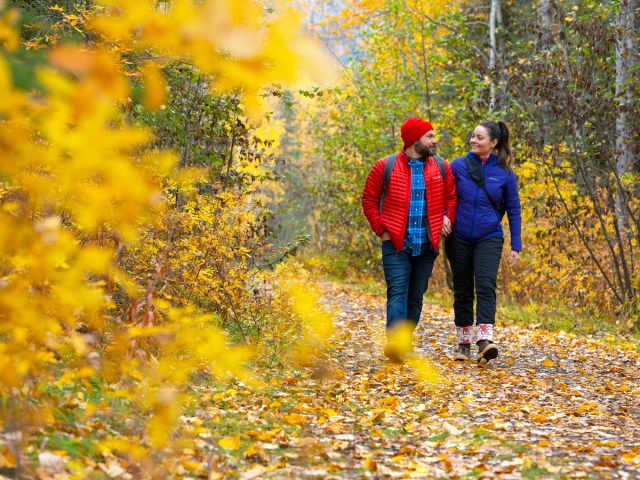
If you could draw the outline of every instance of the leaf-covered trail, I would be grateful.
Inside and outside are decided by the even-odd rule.
[[[640,358],[636,348],[607,345],[604,341],[513,326],[501,326],[498,335],[501,356],[484,369],[471,362],[452,362],[453,340],[452,311],[426,303],[415,344],[418,354],[431,360],[442,372],[442,382],[436,385],[420,382],[410,366],[388,364],[382,355],[384,298],[358,293],[345,287],[325,284],[326,301],[337,309],[335,345],[324,368],[324,379],[304,374],[272,382],[271,400],[232,403],[246,414],[253,427],[240,436],[247,448],[231,462],[239,478],[391,478],[640,478]],[[231,468],[228,457],[221,462]]]
[[[377,297],[359,298],[344,292],[334,292],[326,298],[333,300],[341,311],[337,326],[346,338],[339,352],[346,375],[344,385],[354,385],[352,391],[364,390],[368,395],[352,398],[361,410],[374,412],[387,403],[387,413],[373,429],[398,429],[394,438],[360,435],[356,443],[373,453],[382,473],[423,472],[429,477],[465,476],[472,472],[491,478],[554,477],[632,478],[640,475],[640,385],[637,374],[640,364],[637,351],[609,347],[601,341],[513,326],[502,326],[498,332],[502,355],[487,368],[478,368],[473,362],[461,363],[450,360],[454,341],[451,311],[427,304],[416,337],[417,351],[440,367],[445,384],[440,386],[418,385],[407,366],[387,365],[381,357],[383,299]],[[387,399],[399,398],[397,405]]]

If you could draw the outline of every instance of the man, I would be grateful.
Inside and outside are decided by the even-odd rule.
[[[387,310],[386,323],[387,343],[384,350],[385,356],[395,363],[402,363],[412,350],[412,334],[419,321],[422,309],[423,299],[439,249],[441,234],[448,237],[455,217],[457,201],[455,181],[448,164],[442,160],[443,172],[435,158],[436,138],[431,124],[425,120],[411,117],[404,122],[400,131],[404,147],[395,156],[395,162],[383,193],[385,164],[393,157],[379,159],[369,173],[362,196],[363,210],[373,230],[382,240],[382,257],[384,274],[387,286]]]

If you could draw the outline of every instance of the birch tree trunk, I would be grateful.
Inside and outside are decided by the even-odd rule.
[[[496,30],[496,19],[499,6],[499,0],[491,0],[491,7],[489,21],[490,50],[489,53],[489,70],[490,94],[489,113],[495,112],[496,107],[496,85],[495,80],[496,76],[495,74],[497,53]]]
[[[548,52],[552,45],[552,14],[550,0],[541,0],[538,7],[538,11],[540,20],[539,36],[540,42],[540,48],[541,52]],[[540,125],[542,147],[548,143],[550,126],[552,121],[551,110],[551,106],[547,98],[541,98],[541,115],[542,125]],[[560,162],[560,158],[556,161]]]
[[[429,74],[427,58],[425,33],[425,19],[423,14],[420,21],[421,25],[421,50],[423,67],[424,81],[424,96],[426,107],[426,111],[428,115],[428,120],[432,122],[431,102],[430,98],[429,83],[430,79]]]
[[[618,107],[617,111],[615,151],[616,159],[616,172],[619,179],[632,168],[634,156],[633,128],[630,117],[630,113],[634,106],[634,98],[631,83],[631,71],[638,58],[638,47],[636,39],[637,34],[635,16],[635,11],[638,6],[638,0],[620,0],[620,10],[616,19],[617,34],[616,53],[616,98]],[[627,204],[622,186],[619,182],[617,191],[615,205],[618,227],[621,232],[627,232],[629,223]]]
[[[544,50],[548,50],[552,43],[552,16],[551,5],[549,0],[541,0],[539,4],[538,10],[540,17],[540,38],[542,46]]]
[[[496,33],[497,41],[497,54],[496,65],[500,72],[498,76],[499,80],[499,92],[496,99],[496,109],[501,110],[507,106],[510,99],[508,92],[509,72],[505,67],[506,61],[506,43],[505,38],[506,30],[503,18],[502,3],[498,1],[496,11],[496,23],[497,29]]]

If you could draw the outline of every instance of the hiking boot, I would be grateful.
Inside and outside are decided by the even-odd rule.
[[[384,355],[388,358],[390,362],[398,364],[403,364],[405,360],[404,361],[404,356],[402,351],[396,343],[392,342],[388,342],[385,346],[383,351]]]
[[[413,331],[415,326],[409,322],[401,322],[387,329],[387,342],[384,348],[384,354],[391,362],[400,364],[404,363],[413,352]]]
[[[479,340],[477,343],[478,349],[478,353],[476,359],[477,363],[482,366],[487,364],[491,360],[497,358],[498,354],[498,349],[496,345],[492,342],[488,340]]]
[[[458,345],[458,349],[454,357],[455,362],[456,361],[466,361],[471,360],[470,344],[468,343],[461,343],[459,344]]]

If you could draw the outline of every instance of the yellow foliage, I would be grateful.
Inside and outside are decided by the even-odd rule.
[[[245,100],[252,109],[257,108],[256,93],[266,82],[293,82],[299,79],[299,71],[306,71],[316,78],[323,79],[330,75],[334,68],[317,46],[301,35],[301,20],[298,14],[285,6],[285,2],[275,2],[275,11],[280,13],[266,20],[261,6],[256,2],[236,2],[232,0],[208,0],[195,4],[186,0],[180,0],[160,8],[154,0],[103,0],[102,13],[92,18],[89,24],[92,28],[126,48],[141,50],[149,49],[160,55],[191,62],[201,71],[216,75],[215,87],[224,90],[243,88],[247,94]]]
[[[158,109],[165,102],[167,94],[166,89],[166,80],[160,71],[158,65],[152,64],[146,64],[142,70],[143,82],[145,86],[145,92],[144,103],[147,108],[152,109]]]
[[[272,81],[296,81],[302,67],[323,78],[330,69],[319,48],[302,35],[300,17],[277,1],[277,13],[267,18],[259,3],[212,0],[203,2],[177,1],[158,9],[156,1],[116,0],[102,2],[96,11],[86,12],[95,42],[72,46],[52,37],[45,62],[34,71],[40,90],[26,92],[14,85],[8,58],[19,45],[16,9],[6,10],[0,20],[0,284],[0,396],[3,420],[10,418],[19,429],[30,429],[29,422],[42,425],[54,422],[53,412],[58,405],[56,394],[43,395],[38,389],[53,384],[62,389],[75,385],[83,389],[91,378],[112,386],[111,399],[121,399],[150,416],[145,430],[152,448],[162,448],[172,440],[173,426],[188,398],[185,386],[195,373],[206,372],[221,380],[233,377],[254,381],[244,366],[252,355],[247,347],[231,347],[220,327],[232,321],[245,321],[244,314],[204,314],[193,304],[204,299],[226,311],[250,298],[247,275],[251,230],[255,217],[240,197],[229,191],[213,199],[196,198],[194,182],[202,180],[203,171],[178,168],[173,152],[152,150],[153,133],[130,124],[125,112],[132,91],[121,53],[151,54],[167,62],[189,61],[210,77],[211,89],[245,90],[247,104],[255,106],[258,90]],[[291,295],[301,304],[296,312],[308,322],[305,337],[323,340],[330,334],[329,317],[293,289]],[[157,108],[165,101],[165,83],[158,62],[141,67],[146,107]],[[187,202],[182,211],[174,210],[166,191],[179,188]],[[69,27],[80,29],[83,17],[54,7]],[[105,452],[117,448],[143,456],[134,446],[104,443]],[[82,400],[69,396],[61,406],[76,408]]]
[[[280,319],[279,331],[281,335],[285,332],[299,333],[299,340],[290,351],[290,357],[296,362],[303,365],[314,365],[328,343],[333,330],[333,315],[321,304],[319,288],[315,285],[310,273],[299,264],[295,262],[287,262],[279,265],[275,270],[274,275],[279,287],[275,299],[274,307],[278,310],[284,312],[290,311],[292,315],[292,324],[288,325]]]
[[[19,46],[19,36],[17,28],[17,23],[19,16],[17,9],[8,9],[0,18],[0,47],[13,52]],[[5,1],[3,0],[0,3],[0,10],[5,8]]]

